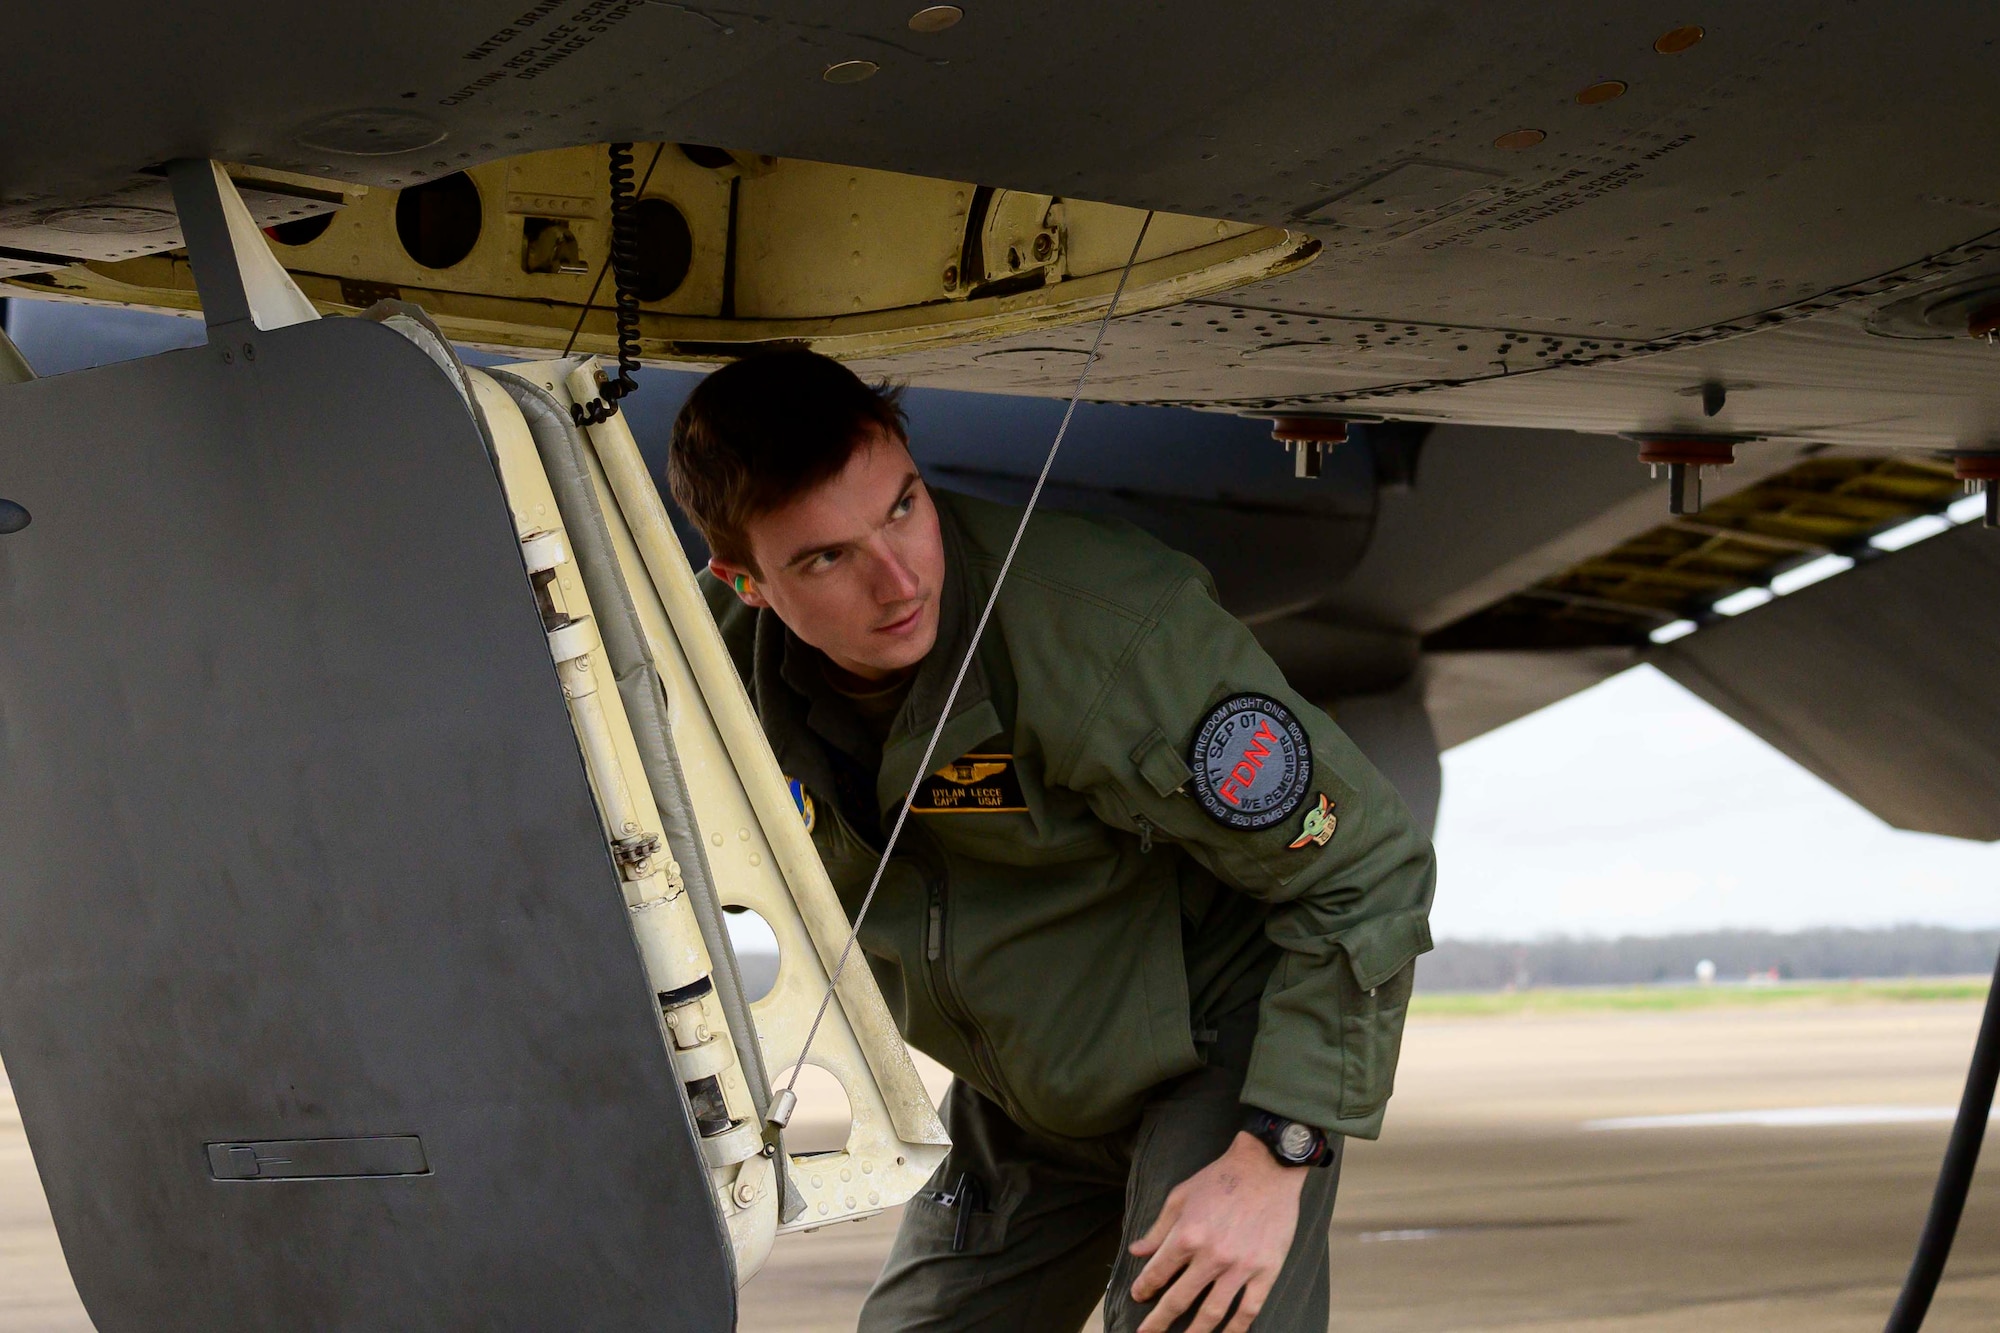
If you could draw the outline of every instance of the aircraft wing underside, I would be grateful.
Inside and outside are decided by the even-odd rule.
[[[989,280],[1048,279],[1009,308],[1048,318],[978,322],[976,345],[911,334],[847,340],[848,354],[927,384],[1058,394],[1072,378],[1088,282],[1119,230],[1081,201],[1222,221],[1239,253],[1189,263],[1234,289],[1162,292],[1197,304],[1136,310],[1112,332],[1092,396],[1274,414],[1285,412],[1956,450],[1987,448],[2000,425],[1990,350],[1975,340],[2000,292],[2000,127],[1989,69],[2000,19],[1976,4],[1924,12],[1784,3],[1702,17],[1650,3],[1558,4],[1521,12],[1428,4],[1347,11],[1301,0],[1243,10],[1194,3],[970,6],[959,23],[933,31],[904,3],[682,5],[626,0],[494,0],[448,7],[276,5],[177,17],[112,2],[24,12],[12,38],[34,56],[0,84],[0,244],[17,280],[119,300],[104,282],[68,284],[74,260],[110,269],[178,244],[149,168],[180,155],[227,159],[274,223],[530,154],[615,140],[694,145],[714,178],[672,169],[694,251],[744,274],[696,273],[647,355],[698,360],[779,331],[754,319],[832,319],[861,305],[947,309]],[[984,224],[989,248],[901,233],[848,202],[873,187],[842,174],[765,191],[768,208],[729,208],[730,181],[754,200],[762,155],[962,185],[931,200],[941,234]],[[600,164],[593,158],[562,185],[483,180],[488,238],[520,263],[524,227],[601,217]],[[518,296],[583,308],[587,287],[556,248]],[[426,273],[382,240],[394,263],[346,275],[350,305],[395,279],[420,287]],[[574,267],[599,268],[603,229],[576,225]]]

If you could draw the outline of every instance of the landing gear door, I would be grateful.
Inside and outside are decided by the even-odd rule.
[[[0,1046],[78,1291],[99,1329],[725,1329],[734,1325],[732,1264],[699,1151],[492,460],[460,389],[419,348],[377,323],[329,319],[214,338],[206,347],[0,389],[0,494],[30,519],[0,536]]]

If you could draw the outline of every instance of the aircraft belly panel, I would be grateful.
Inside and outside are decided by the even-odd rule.
[[[1896,828],[1985,841],[2000,840],[2000,731],[1981,701],[1993,685],[2000,656],[1989,610],[2000,591],[2000,544],[1991,532],[1968,526],[1699,631],[1649,659],[1682,684]]]
[[[78,1291],[100,1329],[555,1327],[729,1328],[734,1304],[727,1251],[493,465],[463,402],[424,354],[384,328],[329,320],[114,367],[0,388],[0,490],[35,516],[0,545],[0,1042]]]

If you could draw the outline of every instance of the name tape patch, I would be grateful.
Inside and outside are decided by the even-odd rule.
[[[1190,748],[1191,787],[1204,812],[1223,826],[1242,831],[1257,831],[1276,825],[1294,813],[1305,799],[1314,774],[1310,746],[1304,727],[1283,703],[1262,694],[1243,693],[1222,701],[1203,719]]]
[[[936,772],[920,787],[911,809],[913,814],[959,814],[1026,813],[1028,808],[1016,773],[1014,755],[977,753],[965,755]]]

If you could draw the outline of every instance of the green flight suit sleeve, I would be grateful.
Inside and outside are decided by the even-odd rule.
[[[1432,947],[1427,918],[1435,881],[1434,853],[1398,795],[1326,713],[1296,693],[1246,627],[1219,606],[1206,579],[1195,575],[1166,593],[1149,623],[1139,629],[1076,732],[1072,760],[1056,767],[1059,782],[1083,793],[1104,822],[1178,843],[1230,887],[1274,905],[1265,928],[1281,952],[1262,1000],[1259,1032],[1242,1098],[1245,1103],[1343,1135],[1377,1138],[1393,1079],[1417,956]],[[1313,776],[1305,803],[1275,827],[1250,833],[1227,828],[1204,812],[1191,792],[1188,748],[1204,717],[1218,702],[1241,693],[1261,693],[1282,702],[1308,731]],[[1292,846],[1321,793],[1330,800],[1335,830],[1324,845]]]

